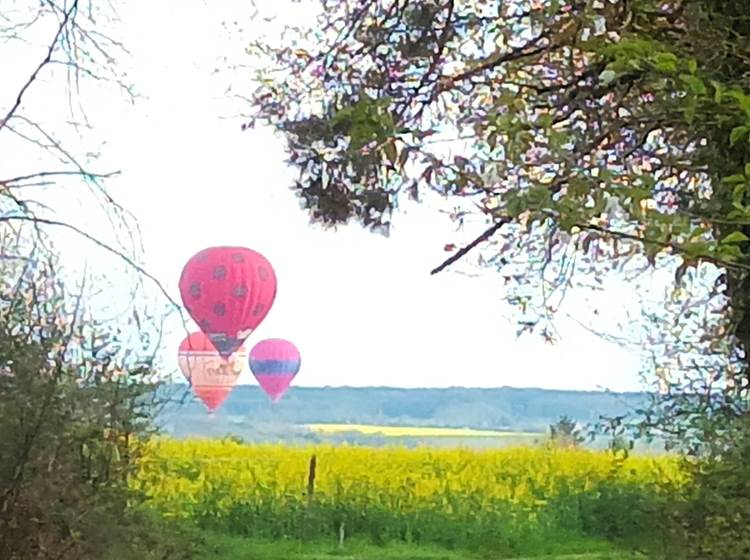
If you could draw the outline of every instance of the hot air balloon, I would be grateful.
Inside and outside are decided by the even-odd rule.
[[[272,402],[277,403],[287,390],[291,382],[298,372],[301,365],[300,353],[292,342],[282,339],[266,339],[259,342],[251,349],[249,359],[250,369],[262,388],[271,398]]]
[[[258,252],[242,247],[221,246],[206,248],[190,258],[183,269],[179,282],[180,293],[185,308],[201,329],[210,339],[221,356],[227,358],[241,346],[244,341],[266,317],[275,300],[277,285],[275,272],[270,262]]]
[[[178,353],[179,366],[184,376],[191,384],[194,394],[201,400],[212,414],[231,393],[247,359],[246,351],[242,347],[228,359],[221,357],[209,338],[203,332],[193,332],[181,342]]]

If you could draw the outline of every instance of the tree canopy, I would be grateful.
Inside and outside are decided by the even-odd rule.
[[[564,291],[574,269],[582,279],[608,272],[639,274],[645,265],[673,267],[676,284],[688,290],[698,282],[713,284],[709,294],[721,307],[732,296],[731,325],[715,322],[704,325],[729,342],[722,351],[725,356],[750,342],[742,297],[748,262],[746,197],[750,127],[744,6],[722,1],[538,1],[526,3],[455,0],[419,2],[354,0],[347,2],[322,2],[316,26],[287,29],[281,38],[256,40],[248,50],[264,60],[252,98],[253,120],[276,127],[287,139],[290,162],[300,170],[294,187],[314,221],[330,226],[355,220],[376,231],[387,230],[400,200],[433,190],[457,201],[456,219],[479,212],[487,218],[487,230],[433,272],[438,272],[483,242],[494,247],[484,266],[496,267],[520,303],[543,311],[527,322],[531,329],[558,306],[551,294]],[[534,301],[522,288],[540,280],[549,287],[543,301]],[[695,270],[707,266],[714,276]]]

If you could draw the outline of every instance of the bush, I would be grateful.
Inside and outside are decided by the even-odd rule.
[[[136,498],[126,484],[139,452],[138,439],[150,432],[153,406],[148,397],[154,389],[150,360],[128,357],[116,335],[86,316],[80,297],[70,297],[50,266],[22,272],[19,280],[0,285],[0,482],[0,558],[11,560],[28,559],[102,559],[110,549],[134,547],[132,516],[127,510]]]
[[[679,544],[687,558],[711,560],[729,560],[750,558],[750,534],[747,529],[750,525],[750,418],[743,417],[732,422],[721,438],[727,445],[721,450],[716,449],[707,456],[695,461],[686,462],[686,471],[691,474],[692,482],[686,489],[684,500],[675,503],[671,515],[674,541]]]

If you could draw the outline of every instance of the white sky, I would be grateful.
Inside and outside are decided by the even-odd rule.
[[[224,32],[220,22],[237,17],[241,23],[250,6],[243,2],[204,3],[200,0],[128,2],[120,11],[123,23],[118,32],[131,52],[129,78],[144,97],[131,107],[96,87],[84,92],[97,137],[105,138],[103,168],[120,168],[124,175],[111,183],[111,194],[137,216],[142,230],[146,268],[179,300],[177,283],[183,263],[198,250],[214,244],[239,244],[259,250],[273,262],[280,282],[275,306],[246,344],[247,348],[264,337],[287,337],[300,347],[304,365],[294,384],[307,386],[346,385],[521,387],[638,390],[638,356],[603,341],[562,317],[558,324],[563,339],[552,347],[533,335],[516,340],[510,309],[503,301],[503,284],[492,275],[472,278],[447,271],[431,278],[428,271],[444,259],[443,244],[471,237],[472,231],[456,235],[449,219],[429,206],[411,206],[397,219],[395,232],[387,239],[365,232],[354,226],[330,233],[311,228],[288,186],[293,173],[284,164],[283,143],[266,130],[240,131],[240,120],[220,118],[237,108],[225,93],[229,75],[211,73],[220,58],[247,63],[243,41]],[[61,235],[57,241],[71,264],[87,259],[89,270],[112,273],[112,263],[85,242]],[[17,90],[40,52],[29,51],[29,56],[12,58],[10,79],[0,84],[0,108],[4,114],[9,95]],[[65,216],[83,217],[90,231],[106,237],[104,226],[74,199],[56,199]],[[164,363],[176,371],[176,350],[185,332],[174,321],[165,341]],[[635,298],[626,285],[602,295],[602,305],[614,311]],[[0,160],[0,178],[14,172],[15,168]],[[282,11],[296,5],[280,1],[275,3]],[[240,382],[256,383],[246,370]],[[0,65],[6,67],[7,61],[0,47]],[[129,303],[120,295],[116,305]]]

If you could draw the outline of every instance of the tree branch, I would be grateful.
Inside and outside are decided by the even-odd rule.
[[[431,275],[435,275],[462,258],[477,246],[490,238],[504,226],[511,221],[510,218],[502,218],[486,230],[478,237],[461,249],[430,272]]]
[[[13,184],[32,179],[37,179],[45,177],[62,176],[80,176],[86,178],[90,178],[103,179],[112,177],[118,175],[119,171],[103,174],[91,173],[83,171],[72,171],[46,171],[5,179],[0,179],[0,185],[7,187],[14,187]]]
[[[591,224],[576,224],[577,227],[583,230],[595,231],[623,239],[627,239],[637,241],[643,243],[648,243],[660,246],[667,249],[671,249],[681,255],[687,255],[685,248],[680,244],[672,242],[667,242],[651,239],[628,233],[617,231]],[[727,261],[708,255],[699,255],[692,258],[709,262],[724,268],[732,268],[746,271],[750,271],[750,265],[734,262]]]
[[[417,86],[415,87],[412,95],[407,97],[398,113],[400,118],[404,113],[411,102],[418,97],[422,89],[428,84],[430,77],[435,71],[439,65],[443,56],[448,40],[451,35],[451,29],[452,21],[454,16],[455,4],[454,0],[449,0],[447,4],[447,11],[446,20],[442,31],[439,37],[437,48],[429,67],[423,75]],[[424,103],[413,119],[418,120],[425,107]]]
[[[37,78],[39,73],[45,66],[51,62],[53,53],[63,32],[69,21],[72,15],[76,11],[78,4],[78,0],[73,0],[71,6],[67,11],[63,12],[63,18],[49,47],[45,57],[33,72],[18,94],[14,104],[0,122],[0,131],[3,129],[19,108],[26,92]]]
[[[543,53],[547,50],[552,50],[557,47],[551,46],[544,46],[532,48],[548,36],[548,33],[542,33],[522,46],[514,49],[504,54],[490,58],[475,67],[453,76],[445,76],[452,86],[456,82],[465,80],[498,67],[504,64],[528,57]]]
[[[160,291],[182,316],[182,308],[170,295],[166,289],[157,278],[152,275],[139,265],[131,258],[106,243],[99,240],[90,234],[71,224],[65,222],[32,216],[17,215],[13,216],[0,216],[0,222],[10,222],[15,221],[26,222],[30,222],[36,225],[46,225],[65,228],[74,232],[108,252],[118,257],[140,274],[154,283]]]

